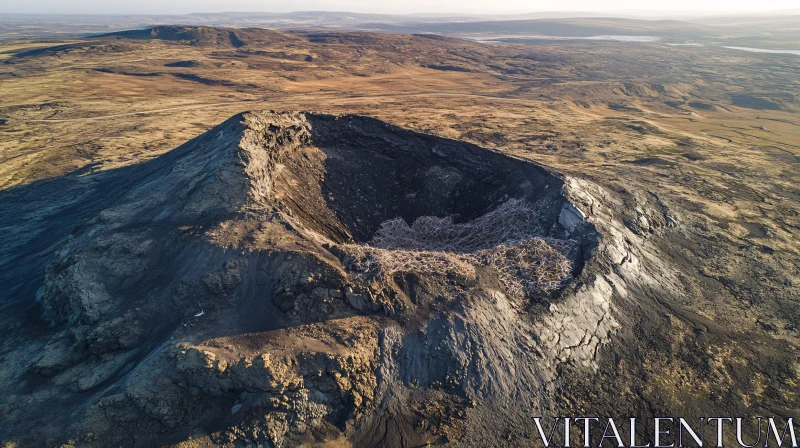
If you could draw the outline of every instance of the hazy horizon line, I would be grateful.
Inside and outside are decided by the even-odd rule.
[[[33,16],[175,16],[202,15],[247,14],[266,14],[287,15],[299,13],[332,13],[385,16],[434,16],[438,15],[447,16],[503,16],[527,14],[595,14],[599,15],[614,14],[656,16],[661,15],[684,15],[693,16],[712,15],[717,16],[740,15],[754,15],[777,14],[800,15],[800,8],[790,9],[736,10],[680,10],[641,9],[631,10],[624,9],[614,10],[553,9],[486,12],[461,12],[457,11],[447,12],[443,11],[435,12],[413,12],[409,13],[395,12],[361,12],[353,10],[333,9],[301,9],[288,11],[250,10],[214,11],[198,11],[182,13],[93,13],[89,12],[67,13],[32,12],[6,12],[0,11],[0,15]]]

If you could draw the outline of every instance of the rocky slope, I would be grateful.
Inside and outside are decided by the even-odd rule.
[[[427,443],[460,444],[499,443],[526,446],[539,435],[530,430],[530,417],[579,409],[580,383],[634,358],[642,319],[659,320],[663,312],[648,301],[682,294],[681,278],[650,241],[679,225],[680,217],[661,203],[631,206],[600,186],[470,144],[406,131],[366,117],[259,111],[240,114],[162,157],[133,167],[27,187],[4,198],[8,254],[2,279],[19,300],[7,302],[9,328],[18,333],[3,344],[3,432],[22,445],[71,443],[80,446],[222,445],[294,446],[322,441],[357,446],[416,446]],[[669,311],[699,326],[714,326],[707,320],[672,306]],[[635,210],[634,217],[621,218],[619,209]],[[21,300],[35,291],[36,304]],[[631,397],[628,405],[644,405]]]

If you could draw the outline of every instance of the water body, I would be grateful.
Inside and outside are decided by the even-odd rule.
[[[459,36],[459,37],[472,40],[483,43],[507,43],[511,40],[584,40],[647,43],[659,42],[659,37],[651,36],[615,35],[602,35],[586,37],[572,36],[563,36],[541,35],[532,34],[528,35],[522,34],[508,34],[504,35],[476,36]],[[787,54],[800,56],[800,50],[775,50],[745,47],[722,46],[722,48],[760,53],[777,54]],[[705,44],[695,43],[664,43],[669,46],[681,47],[705,47]]]
[[[585,38],[588,40],[607,40],[623,42],[655,42],[659,40],[659,37],[649,36],[638,36],[616,35],[612,35],[608,36],[596,36]]]
[[[800,56],[800,50],[774,50],[764,49],[745,47],[735,47],[725,46],[722,48],[740,50],[759,53],[782,54],[790,54]]]

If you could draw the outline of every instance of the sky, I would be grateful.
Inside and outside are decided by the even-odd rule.
[[[549,11],[620,12],[706,12],[713,13],[788,10],[798,10],[798,0],[642,0],[437,0],[433,1],[417,0],[145,0],[129,1],[95,0],[0,0],[0,13],[87,14],[184,14],[196,12],[223,12],[242,11],[265,12],[284,12],[308,10],[333,11],[346,11],[368,13],[510,13]]]

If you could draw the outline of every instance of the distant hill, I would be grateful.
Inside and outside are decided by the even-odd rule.
[[[284,35],[278,32],[261,28],[228,29],[202,26],[198,27],[190,26],[158,26],[141,30],[132,30],[103,34],[96,37],[151,40],[186,41],[192,45],[205,46],[229,46],[238,48],[246,46],[251,43],[275,42],[285,40]]]
[[[674,20],[649,20],[614,18],[575,18],[569,19],[492,21],[457,23],[441,23],[417,26],[420,30],[450,33],[485,33],[536,34],[567,37],[587,37],[601,35],[630,35],[672,37],[709,37],[722,35],[721,31],[709,26]]]
[[[443,14],[416,14],[398,15],[319,11],[302,11],[287,13],[231,12],[178,15],[130,15],[124,16],[84,15],[28,15],[0,14],[0,41],[31,38],[42,39],[67,39],[98,35],[143,39],[182,40],[197,45],[226,45],[235,47],[251,41],[271,41],[279,36],[262,34],[257,29],[293,30],[378,31],[382,32],[462,35],[480,33],[582,37],[605,35],[653,36],[668,39],[724,45],[782,49],[800,48],[800,15],[791,13],[770,16],[765,14],[715,16],[669,20],[651,20],[631,15],[617,14],[611,17],[589,12],[538,12],[513,15]],[[234,28],[221,34],[210,27]]]
[[[782,34],[794,33],[796,35],[800,34],[800,10],[794,14],[789,15],[763,16],[757,17],[743,16],[710,17],[693,20],[690,22],[708,26],[723,27],[734,27],[748,30],[751,32],[760,32],[773,34],[777,33]]]

